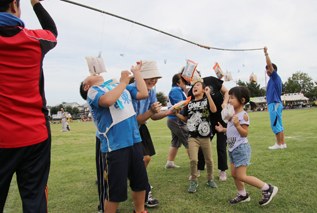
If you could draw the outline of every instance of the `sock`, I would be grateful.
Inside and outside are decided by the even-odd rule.
[[[262,189],[262,191],[270,189],[269,188],[269,186],[267,184],[266,182]]]
[[[245,196],[246,196],[246,190],[245,189],[241,191],[238,191],[239,194]]]
[[[174,161],[167,161],[167,164],[174,164]]]

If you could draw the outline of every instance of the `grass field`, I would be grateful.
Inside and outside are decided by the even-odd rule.
[[[174,164],[182,166],[177,169],[165,169],[171,137],[171,133],[166,124],[166,119],[158,121],[150,121],[148,125],[156,150],[156,155],[153,156],[148,168],[148,174],[151,185],[155,188],[152,191],[154,198],[159,199],[160,203],[156,208],[145,208],[150,212],[250,212],[316,212],[316,201],[317,157],[316,153],[317,147],[317,137],[316,125],[317,109],[288,110],[283,111],[283,123],[285,130],[285,138],[288,148],[281,150],[269,150],[268,146],[275,145],[275,136],[270,128],[269,116],[268,112],[250,112],[249,142],[252,148],[251,164],[248,168],[247,174],[279,187],[279,192],[270,204],[263,207],[258,205],[258,201],[261,200],[261,190],[246,184],[246,190],[250,193],[251,202],[234,205],[227,204],[228,200],[234,197],[237,193],[233,179],[230,174],[230,168],[227,172],[228,178],[227,182],[218,182],[219,171],[215,168],[215,178],[218,188],[213,190],[206,185],[206,170],[201,173],[197,192],[192,194],[187,192],[189,185],[189,161],[184,148],[180,148]],[[59,132],[62,128],[61,124],[51,125],[52,131],[52,158],[50,175],[48,184],[49,190],[49,212],[54,213],[78,212],[83,213],[97,212],[98,198],[97,194],[95,160],[95,128],[92,122],[75,122],[70,124],[71,132]],[[22,212],[22,208],[16,181],[14,176],[4,212],[9,213],[15,213]],[[129,199],[118,206],[121,213],[128,213],[134,210],[132,197],[129,190]],[[214,163],[217,169],[217,157],[215,141],[211,141]]]

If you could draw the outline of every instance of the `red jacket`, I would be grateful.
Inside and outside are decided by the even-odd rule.
[[[44,79],[42,65],[44,55],[56,45],[57,31],[54,22],[39,2],[34,6],[34,10],[40,21],[43,29],[37,30],[29,30],[19,26],[15,26],[10,28],[0,27],[0,148],[12,148],[23,147],[36,144],[42,142],[47,139],[50,129],[48,119],[48,111],[46,107],[46,101],[44,91]]]

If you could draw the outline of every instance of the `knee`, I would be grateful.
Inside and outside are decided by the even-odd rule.
[[[151,158],[150,156],[144,156],[144,161],[146,162],[150,162]]]

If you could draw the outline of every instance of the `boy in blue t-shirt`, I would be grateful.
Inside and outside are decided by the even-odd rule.
[[[104,212],[116,212],[119,204],[127,199],[127,177],[129,178],[135,207],[135,212],[144,212],[145,191],[147,187],[148,181],[147,175],[144,163],[142,150],[140,144],[141,140],[134,109],[133,110],[132,99],[143,99],[148,97],[148,93],[143,79],[140,73],[142,62],[137,62],[137,66],[132,66],[131,70],[137,83],[137,87],[129,86],[129,81],[132,77],[129,71],[122,71],[119,84],[111,84],[111,81],[105,82],[101,75],[90,76],[85,79],[82,85],[82,89],[88,92],[88,101],[94,113],[94,117],[97,122],[97,126],[101,142],[101,149],[104,160],[104,172],[106,184],[105,201]]]

